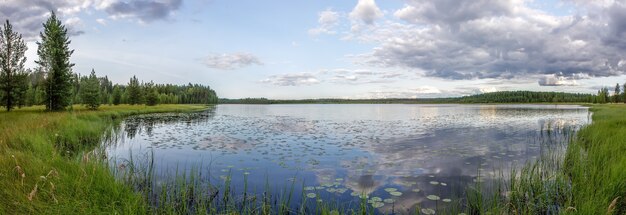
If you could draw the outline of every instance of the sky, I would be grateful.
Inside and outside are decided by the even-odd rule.
[[[0,0],[0,20],[8,19],[28,42],[27,67],[34,68],[41,25],[54,10],[69,30],[71,40],[73,71],[84,75],[94,69],[98,76],[106,76],[115,83],[126,84],[133,75],[144,81],[180,84],[195,83],[209,85],[223,98],[263,97],[273,99],[346,98],[422,98],[460,96],[493,91],[522,90],[594,93],[604,85],[613,89],[616,83],[624,84],[626,80],[626,0],[340,0],[294,1],[290,0]]]

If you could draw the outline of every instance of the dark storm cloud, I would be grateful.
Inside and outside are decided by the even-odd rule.
[[[420,1],[414,0],[394,14],[406,24],[396,23],[376,29],[373,33],[379,36],[372,40],[378,42],[378,46],[371,52],[362,56],[367,64],[383,67],[402,67],[421,70],[425,76],[453,79],[505,79],[537,77],[548,75],[558,75],[562,82],[583,75],[593,77],[604,77],[625,74],[626,66],[626,4],[617,2],[591,10],[590,15],[555,16],[527,7],[522,1]],[[543,79],[543,85],[553,85],[552,80]]]
[[[169,17],[171,13],[179,9],[182,4],[182,0],[167,0],[163,1],[155,0],[137,0],[133,1],[118,1],[106,6],[105,11],[110,15],[114,17],[131,18],[135,18],[143,22],[151,22],[156,20],[165,19]]]
[[[36,40],[38,35],[42,28],[42,24],[49,16],[51,11],[55,11],[61,20],[63,20],[71,35],[79,35],[85,33],[81,20],[78,18],[78,14],[86,10],[103,10],[112,18],[123,18],[134,19],[146,23],[168,18],[182,6],[182,0],[94,0],[88,1],[84,0],[0,0],[0,20],[10,20],[13,25],[15,30],[21,33],[25,39],[31,41]]]
[[[55,11],[61,19],[67,18],[71,18],[74,13],[82,7],[82,1],[62,1],[58,0],[54,1],[32,0],[2,0],[0,3],[0,20],[3,22],[8,19],[14,27],[14,30],[22,34],[23,38],[29,41],[35,40],[42,28],[42,24],[49,16],[51,11]],[[71,35],[79,35],[85,32],[77,28],[81,21],[74,19],[74,22],[65,23],[68,28]]]

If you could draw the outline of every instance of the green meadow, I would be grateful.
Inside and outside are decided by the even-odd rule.
[[[153,214],[202,213],[194,209],[174,210],[178,201],[186,201],[195,198],[193,193],[185,193],[193,183],[182,182],[172,184],[181,195],[173,199],[171,192],[156,195],[168,199],[160,206],[151,206],[145,190],[137,190],[132,180],[122,180],[110,168],[104,154],[92,152],[100,143],[104,133],[126,116],[141,114],[167,112],[189,112],[206,110],[206,105],[162,105],[154,106],[132,105],[104,106],[94,112],[75,105],[70,111],[58,112],[45,112],[43,106],[19,109],[12,112],[0,112],[0,187],[0,214]],[[591,106],[593,123],[573,134],[564,156],[553,155],[525,165],[518,172],[504,173],[512,180],[502,180],[493,193],[481,193],[479,189],[468,190],[466,202],[458,202],[458,209],[453,213],[480,214],[486,213],[499,214],[540,214],[556,210],[562,214],[626,214],[626,150],[626,106],[620,104]],[[249,203],[246,210],[234,209],[238,204],[225,205],[227,209],[214,208],[210,211],[217,213],[250,214],[279,213],[306,213],[333,214],[340,211],[332,202],[325,201],[314,210],[297,210],[284,209],[284,204],[263,204]],[[344,212],[363,214],[373,211],[364,203],[357,209]],[[230,195],[229,191],[225,190],[229,195],[222,197],[225,202],[232,201],[238,194]],[[294,192],[288,183],[283,190],[290,195]],[[193,174],[181,177],[194,178]],[[227,183],[223,189],[230,189]],[[254,200],[262,203],[266,200]],[[211,209],[212,205],[203,205]]]

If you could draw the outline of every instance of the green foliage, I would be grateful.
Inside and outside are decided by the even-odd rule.
[[[97,110],[100,105],[101,100],[100,99],[100,83],[93,69],[90,76],[81,80],[81,85],[80,90],[83,104],[89,109],[93,110]]]
[[[95,147],[100,143],[104,133],[122,117],[138,114],[166,112],[184,112],[205,110],[207,106],[189,105],[161,105],[153,107],[120,105],[120,106],[102,106],[96,111],[86,111],[83,107],[75,106],[73,112],[44,112],[43,107],[24,108],[10,112],[0,111],[0,163],[0,214],[148,214],[146,201],[129,186],[119,182],[114,176],[106,159],[102,160],[102,154],[93,152]]]
[[[42,71],[47,73],[47,78],[45,84],[45,90],[46,94],[45,103],[47,110],[56,111],[63,110],[71,104],[72,100],[72,68],[74,64],[70,63],[70,56],[74,53],[69,48],[70,41],[67,33],[67,29],[57,17],[53,11],[51,16],[43,25],[44,31],[40,33],[41,41],[37,42],[38,46],[37,52],[40,60],[36,61]]]
[[[139,82],[135,75],[130,80],[128,86],[126,87],[126,91],[128,94],[128,104],[134,105],[143,103],[143,95],[141,87]]]
[[[25,101],[24,97],[28,88],[27,81],[27,74],[24,68],[24,64],[26,60],[25,54],[27,47],[21,35],[14,31],[8,19],[6,21],[3,28],[0,28],[0,106],[4,106],[7,111],[11,111],[16,105],[20,107],[24,105]]]
[[[146,97],[145,95],[146,101],[146,105],[151,106],[157,105],[159,102],[159,96],[157,90],[154,86],[154,83],[152,82],[148,83],[147,83],[144,88],[146,92]]]
[[[115,85],[114,89],[113,87],[112,97],[112,101],[113,105],[117,105],[121,104],[122,100],[122,90],[121,90],[119,85]]]
[[[560,92],[544,92],[522,91],[503,91],[499,92],[494,92],[462,97],[457,100],[461,103],[556,103],[560,102],[583,103],[589,103],[593,102],[593,96],[590,94],[568,93]]]

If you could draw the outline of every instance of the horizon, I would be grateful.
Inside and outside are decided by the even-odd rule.
[[[222,98],[265,98],[279,100],[304,99],[351,99],[446,98],[498,91],[539,91],[544,92],[595,93],[602,87],[613,87],[626,81],[626,2],[622,0],[612,1],[581,1],[575,0],[525,1],[521,0],[468,2],[415,0],[381,1],[370,0],[297,2],[285,1],[260,2],[256,1],[164,0],[126,1],[119,0],[61,1],[8,0],[0,3],[0,18],[10,20],[16,29],[27,41],[27,68],[35,68],[38,35],[51,11],[55,11],[69,29],[72,41],[74,72],[86,76],[93,68],[99,76],[106,76],[116,84],[126,84],[133,75],[146,82],[181,84],[194,83],[209,85]]]

